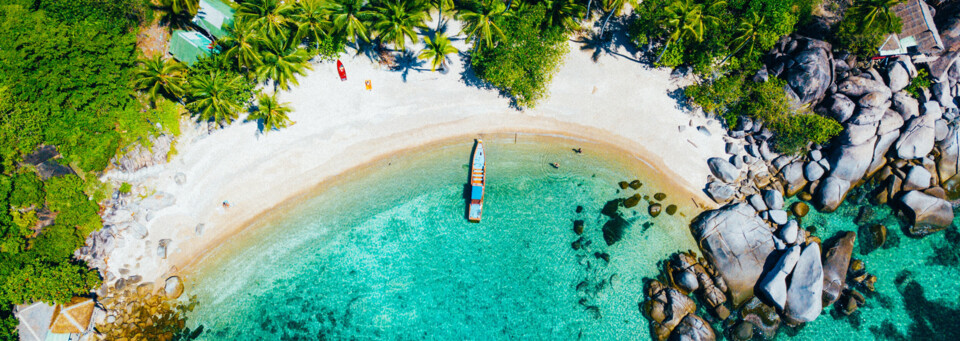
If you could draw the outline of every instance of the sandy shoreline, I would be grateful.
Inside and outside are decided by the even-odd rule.
[[[333,63],[318,64],[296,89],[280,94],[282,101],[291,102],[293,127],[260,135],[254,122],[240,122],[208,134],[187,128],[177,147],[179,153],[169,163],[143,169],[134,173],[110,172],[104,176],[108,181],[133,183],[144,193],[164,193],[177,199],[174,205],[148,213],[149,218],[137,217],[150,233],[144,240],[130,240],[112,251],[107,260],[107,271],[128,276],[136,274],[154,282],[194,261],[266,211],[315,188],[325,180],[402,151],[451,138],[515,132],[553,134],[611,144],[630,151],[671,178],[700,203],[713,203],[701,192],[709,173],[705,159],[723,155],[722,129],[717,122],[709,123],[677,108],[677,101],[667,94],[678,86],[670,79],[669,70],[647,69],[632,61],[605,55],[595,64],[588,53],[579,50],[579,45],[571,42],[571,50],[550,88],[550,97],[533,110],[516,111],[497,92],[467,85],[461,78],[462,66],[458,57],[453,57],[451,71],[445,75],[427,70],[395,71],[383,69],[361,56],[343,58],[350,80],[344,83],[337,80]],[[159,240],[171,239],[167,260],[159,258],[156,251]],[[696,126],[705,124],[712,133],[711,137],[697,131]],[[372,79],[374,91],[363,90],[363,80]],[[173,178],[182,172],[187,178],[181,186]],[[195,234],[197,224],[205,224],[202,235]],[[225,210],[220,204],[227,199],[232,206]]]

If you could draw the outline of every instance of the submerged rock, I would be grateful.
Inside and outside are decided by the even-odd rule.
[[[705,212],[698,217],[691,226],[692,231],[706,257],[711,259],[717,270],[725,281],[730,291],[732,303],[736,306],[753,296],[753,289],[762,273],[765,262],[774,249],[773,236],[766,223],[756,216],[756,212],[749,204],[740,203]]]
[[[677,211],[677,206],[673,204],[666,206],[666,210],[665,210],[668,215],[674,215]]]
[[[638,180],[634,180],[630,182],[629,185],[630,188],[635,190],[640,188],[642,185],[642,183]]]
[[[851,258],[853,248],[856,238],[856,234],[852,232],[841,232],[827,242],[829,246],[824,254],[823,267],[823,285],[822,302],[823,306],[828,306],[834,303],[839,297],[844,287],[844,284]]]
[[[694,314],[687,314],[673,330],[669,339],[671,341],[712,341],[716,340],[716,336],[712,328],[707,322],[700,317]]]
[[[954,215],[951,204],[943,199],[935,197],[919,191],[909,191],[900,197],[903,211],[910,221],[911,225],[909,229],[910,233],[917,236],[923,236],[940,231],[951,225]]]
[[[648,210],[649,214],[653,217],[657,217],[661,212],[662,208],[662,205],[658,203],[653,203],[648,206]]]
[[[759,329],[764,334],[765,338],[769,340],[774,338],[781,323],[781,319],[775,308],[765,304],[758,298],[754,297],[742,306],[741,313],[741,318],[745,321]]]

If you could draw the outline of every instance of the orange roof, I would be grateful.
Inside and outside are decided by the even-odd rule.
[[[94,309],[94,301],[88,298],[74,297],[66,304],[56,306],[51,324],[50,331],[54,333],[81,333],[85,331],[89,325]]]

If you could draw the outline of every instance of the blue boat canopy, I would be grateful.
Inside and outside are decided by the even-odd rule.
[[[483,187],[479,186],[472,186],[471,193],[471,200],[479,200],[482,198],[483,192]]]

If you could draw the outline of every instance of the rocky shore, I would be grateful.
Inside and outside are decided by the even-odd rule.
[[[905,55],[878,62],[859,62],[851,55],[832,56],[830,43],[797,35],[783,38],[768,55],[766,66],[754,76],[756,82],[779,76],[787,82],[785,89],[796,105],[812,107],[816,113],[834,118],[843,125],[843,133],[825,145],[810,145],[802,155],[779,155],[772,150],[773,133],[751,119],[744,119],[726,135],[728,157],[707,160],[713,175],[704,191],[723,208],[704,212],[690,226],[705,258],[697,260],[692,252],[678,254],[669,260],[660,279],[649,282],[641,310],[651,319],[652,334],[659,340],[680,339],[714,340],[717,336],[704,319],[695,315],[695,302],[686,295],[692,292],[711,312],[706,321],[722,323],[723,333],[733,340],[749,340],[757,334],[772,340],[781,325],[796,327],[818,318],[826,307],[836,304],[838,312],[850,314],[866,302],[862,292],[872,291],[877,278],[867,272],[863,263],[851,257],[858,235],[852,231],[829,236],[817,236],[815,225],[802,228],[802,219],[812,206],[821,212],[834,212],[853,189],[870,182],[870,203],[890,205],[905,222],[907,234],[918,239],[949,227],[954,219],[953,201],[958,197],[960,158],[960,112],[955,104],[960,68],[956,62],[960,54],[948,53],[924,64],[937,78],[932,87],[915,96],[905,90],[918,73],[914,60]],[[861,229],[861,250],[879,247],[887,236],[886,226],[874,224]],[[784,197],[798,196],[800,200],[785,208]]]

